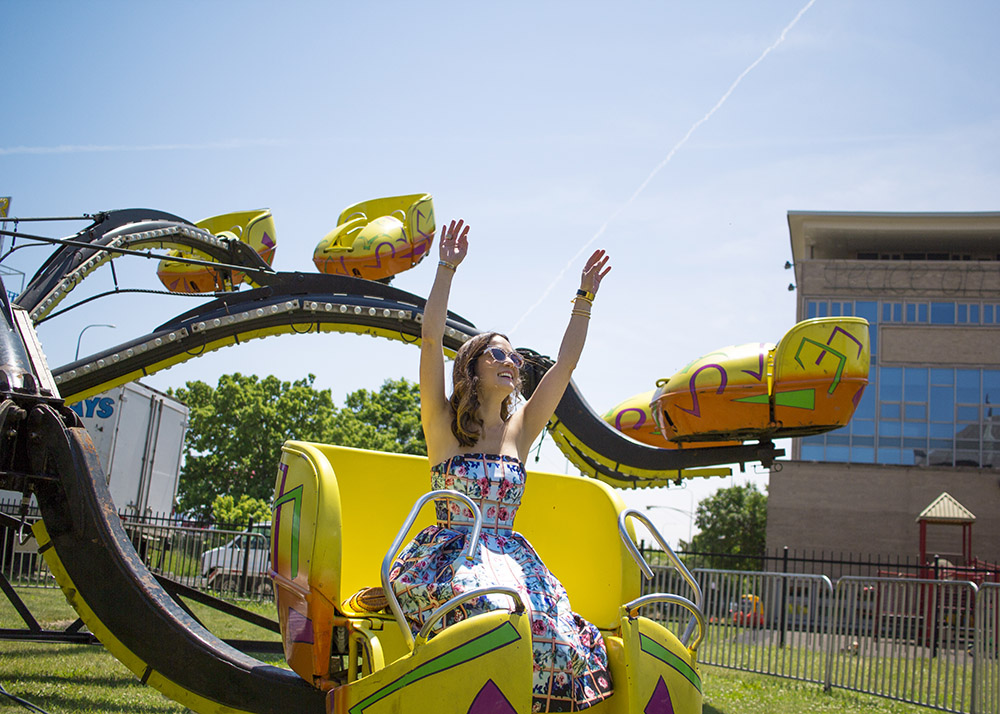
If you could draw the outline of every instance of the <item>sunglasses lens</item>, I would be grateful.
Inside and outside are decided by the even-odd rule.
[[[502,362],[509,359],[516,368],[520,369],[524,362],[523,357],[515,351],[508,353],[501,348],[495,347],[485,349],[485,354],[489,354],[494,361],[498,362]]]

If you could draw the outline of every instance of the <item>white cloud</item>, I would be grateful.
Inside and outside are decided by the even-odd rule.
[[[270,147],[287,146],[288,142],[283,140],[265,139],[231,139],[214,142],[159,144],[133,145],[106,145],[90,144],[76,145],[68,144],[48,146],[24,146],[0,147],[0,155],[41,155],[122,152],[150,152],[220,150],[234,150],[258,147]]]

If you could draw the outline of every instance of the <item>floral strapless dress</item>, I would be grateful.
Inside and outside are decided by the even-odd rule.
[[[554,575],[550,573],[528,541],[512,529],[525,484],[525,470],[518,458],[483,454],[460,455],[432,468],[431,489],[452,489],[468,495],[482,508],[483,524],[477,552],[470,563],[463,555],[474,518],[466,504],[455,501],[436,501],[437,524],[425,529],[401,551],[392,568],[389,580],[415,634],[432,611],[456,595],[487,585],[505,585],[517,588],[530,611],[534,665],[533,688],[533,711],[576,711],[590,707],[613,694],[604,642],[597,628],[571,611],[566,591]],[[445,619],[449,624],[483,612],[511,608],[510,598],[500,594],[480,597],[451,612]]]

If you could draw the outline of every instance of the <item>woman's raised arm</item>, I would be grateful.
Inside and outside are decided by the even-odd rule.
[[[572,303],[571,317],[564,334],[555,364],[548,370],[523,408],[517,413],[520,423],[516,439],[519,456],[524,456],[551,417],[565,391],[581,354],[586,338],[592,305],[601,282],[610,270],[605,250],[596,250],[588,260],[581,275],[580,289]]]
[[[457,269],[467,254],[469,226],[460,220],[451,222],[447,228],[443,226],[439,243],[439,262],[433,285],[425,305],[421,331],[420,373],[421,419],[429,454],[432,458],[438,446],[445,444],[451,427],[451,410],[446,392],[443,347],[443,340],[451,282]]]

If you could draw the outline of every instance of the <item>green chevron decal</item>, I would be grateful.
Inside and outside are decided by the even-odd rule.
[[[273,510],[276,514],[281,506],[292,501],[293,505],[291,535],[291,579],[297,578],[298,572],[298,565],[301,507],[302,505],[303,486],[301,484],[293,490],[281,495],[274,503]]]
[[[810,410],[815,408],[815,389],[802,389],[775,393],[775,404],[778,406],[785,406]]]
[[[640,649],[644,652],[673,668],[692,684],[698,691],[702,691],[701,681],[699,676],[693,668],[679,656],[671,652],[665,647],[646,635],[640,633]]]
[[[457,647],[438,656],[407,672],[359,702],[349,709],[349,714],[361,714],[365,709],[388,696],[425,677],[432,676],[450,668],[461,665],[520,640],[517,630],[509,619],[496,628],[462,644]]]
[[[774,400],[776,406],[784,406],[811,410],[815,409],[815,389],[801,389],[775,393]],[[738,402],[760,404],[766,404],[770,401],[767,394],[762,394],[749,397],[734,399],[733,402]]]
[[[732,401],[736,402],[759,404],[768,404],[770,399],[766,393],[764,394],[756,395],[748,397],[737,398]]]

